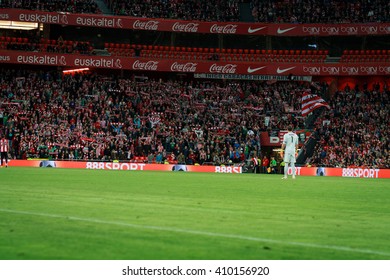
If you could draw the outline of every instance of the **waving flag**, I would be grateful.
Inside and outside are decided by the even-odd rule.
[[[330,107],[328,103],[325,100],[318,96],[314,94],[311,94],[305,91],[302,97],[302,116],[306,116],[312,112],[316,109],[320,107],[325,107],[328,109],[330,109]]]

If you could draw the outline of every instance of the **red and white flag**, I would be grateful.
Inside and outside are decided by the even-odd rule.
[[[6,138],[2,138],[1,140],[0,138],[0,152],[8,152],[9,150],[8,140]]]
[[[325,100],[318,96],[314,94],[311,94],[307,92],[304,92],[302,98],[302,116],[306,116],[312,112],[316,109],[320,107],[325,107],[328,109],[330,109],[330,107],[328,103]]]

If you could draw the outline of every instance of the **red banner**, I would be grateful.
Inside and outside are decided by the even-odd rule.
[[[288,132],[286,131],[281,131],[277,133],[277,135],[272,136],[267,132],[261,132],[260,136],[260,140],[261,146],[270,147],[268,146],[275,147],[281,147],[283,139],[284,134]]]
[[[234,166],[205,166],[183,165],[161,164],[129,163],[129,162],[86,162],[64,161],[36,160],[9,160],[9,167],[35,167],[58,168],[67,168],[112,170],[135,171],[156,171],[199,172],[222,173],[242,173],[242,168]],[[358,168],[335,168],[313,167],[296,167],[296,176],[333,176],[344,177],[367,178],[390,178],[390,169],[373,169],[356,167]],[[288,174],[292,175],[292,170],[290,167]]]
[[[356,24],[352,23],[340,24],[268,24],[262,23],[212,22],[192,21],[165,19],[158,19],[138,18],[122,16],[109,16],[89,14],[76,14],[11,9],[0,9],[0,20],[31,22],[92,27],[107,28],[162,31],[175,32],[198,33],[232,34],[241,35],[257,35],[280,36],[354,36],[377,35],[390,35],[390,23],[375,23]]]
[[[226,62],[165,59],[154,59],[105,56],[93,56],[70,54],[59,54],[40,52],[41,53],[33,52],[11,51],[2,50],[0,54],[0,63],[61,66],[64,67],[74,67],[78,68],[83,67],[133,70],[150,71],[178,72],[197,73],[205,73],[220,76],[227,79],[234,79],[234,75],[243,75],[252,76],[256,75],[287,76],[291,74],[297,76],[362,76],[390,75],[390,62],[378,63],[328,63],[324,64],[318,63],[294,63],[260,62]]]
[[[260,135],[260,140],[261,146],[268,147],[279,147],[279,149],[282,145],[284,135],[289,131],[285,130],[279,130],[281,131],[276,131],[273,133],[265,132],[261,132]],[[312,132],[306,132],[303,130],[299,131],[295,131],[299,138],[299,143],[300,147],[310,136]]]
[[[242,173],[242,168],[237,166],[204,166],[175,164],[148,164],[142,163],[120,162],[94,162],[90,161],[88,162],[66,161],[38,160],[9,160],[9,167],[35,167],[58,168],[66,168],[89,169],[113,170],[136,171],[160,171],[195,172],[224,173]]]
[[[372,179],[381,178],[390,178],[390,169],[374,169],[361,167],[351,168],[337,168],[315,167],[296,167],[296,176],[331,176],[342,177],[365,178],[374,178]],[[290,175],[292,175],[292,170],[293,169],[289,168],[288,173]]]

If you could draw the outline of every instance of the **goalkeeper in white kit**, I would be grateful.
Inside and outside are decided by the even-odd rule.
[[[287,179],[287,175],[289,166],[291,163],[292,171],[292,178],[295,179],[296,171],[295,166],[296,158],[296,154],[298,147],[298,136],[292,131],[293,129],[291,125],[289,125],[287,129],[288,129],[288,133],[284,134],[283,140],[282,149],[284,153],[284,160],[285,164],[284,169],[284,177],[281,179]]]

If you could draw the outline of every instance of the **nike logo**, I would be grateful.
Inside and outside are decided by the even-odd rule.
[[[252,73],[262,69],[266,67],[267,66],[262,66],[264,67],[253,68],[253,69],[250,67],[248,67],[247,71],[248,73]]]
[[[252,29],[250,26],[248,29],[248,33],[254,33],[263,29],[267,27],[265,26],[263,27],[256,28]]]
[[[280,74],[295,68],[295,66],[293,67],[288,68],[284,69],[280,69],[278,66],[277,70],[277,73]]]
[[[285,29],[278,28],[277,32],[278,34],[282,34],[296,28],[297,27],[293,27]]]

